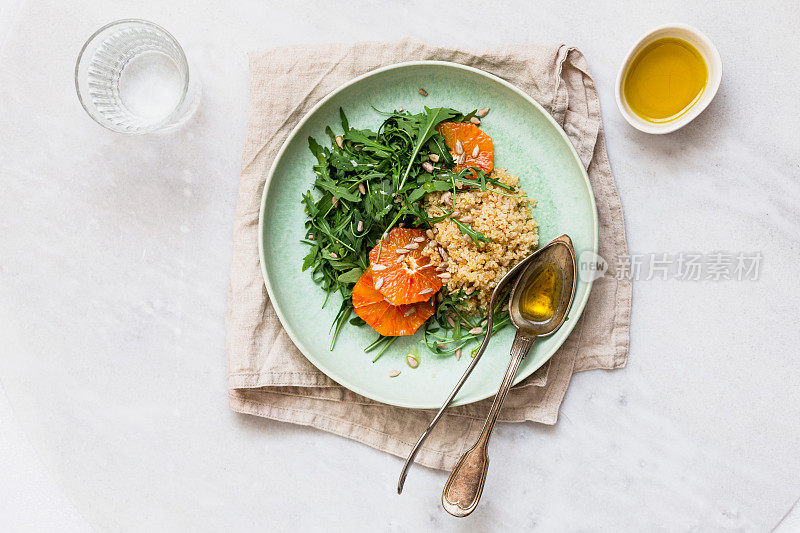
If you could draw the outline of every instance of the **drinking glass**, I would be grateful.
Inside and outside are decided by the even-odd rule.
[[[130,134],[142,134],[176,127],[188,120],[199,105],[200,85],[195,73],[191,73],[183,49],[174,37],[163,28],[151,22],[135,19],[126,19],[109,23],[98,30],[89,38],[80,51],[75,69],[75,84],[79,100],[89,116],[101,125],[115,132]]]

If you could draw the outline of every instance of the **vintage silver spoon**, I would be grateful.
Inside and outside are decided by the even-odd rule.
[[[409,469],[422,445],[439,421],[477,364],[485,350],[492,335],[493,323],[493,314],[488,312],[488,320],[486,326],[487,333],[479,349],[460,379],[426,429],[420,437],[410,453],[402,469],[398,482],[397,493],[402,493],[405,480]],[[545,246],[534,252],[512,268],[500,281],[495,288],[490,299],[489,309],[494,309],[498,303],[499,298],[504,294],[506,288],[528,264],[546,250],[552,243]],[[552,242],[566,238],[572,248],[571,241],[568,236],[563,235]]]
[[[564,321],[573,299],[576,281],[576,255],[569,236],[563,235],[545,246],[526,264],[510,295],[509,310],[511,322],[518,329],[511,349],[511,361],[490,410],[481,434],[475,444],[464,453],[451,474],[443,490],[442,503],[447,512],[458,517],[468,516],[476,507],[481,496],[489,464],[488,444],[502,404],[512,384],[519,366],[537,337],[549,335],[558,329]],[[526,290],[539,283],[543,275],[548,275],[552,281],[552,304],[545,315],[539,312],[538,300],[532,299]]]

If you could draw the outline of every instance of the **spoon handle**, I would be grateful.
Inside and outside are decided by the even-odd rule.
[[[465,382],[480,359],[487,346],[492,335],[493,321],[491,313],[488,318],[487,327],[487,332],[479,349],[460,379],[433,419],[417,441],[404,464],[398,482],[397,492],[401,494],[408,471],[421,447],[448,407]]]
[[[498,392],[495,397],[482,431],[477,441],[460,459],[445,485],[442,496],[442,503],[445,510],[453,516],[461,517],[469,515],[476,508],[481,496],[489,464],[488,449],[488,444],[502,404],[512,384],[520,363],[528,353],[536,337],[528,337],[517,331],[511,350],[511,361]]]

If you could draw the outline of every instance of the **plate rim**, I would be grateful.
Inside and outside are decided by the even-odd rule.
[[[259,263],[263,281],[271,303],[276,301],[264,260],[264,216],[268,191],[280,161],[288,147],[306,123],[322,106],[349,87],[358,83],[367,78],[387,71],[417,66],[439,66],[458,69],[474,73],[500,84],[516,93],[539,110],[562,137],[579,167],[591,200],[594,231],[593,240],[593,253],[598,254],[599,234],[599,221],[595,196],[586,169],[575,148],[563,129],[546,109],[529,95],[511,83],[491,73],[469,66],[449,61],[427,60],[420,60],[396,63],[374,69],[353,78],[338,87],[319,100],[297,123],[286,138],[276,154],[265,179],[259,210],[258,231],[258,245]],[[337,372],[331,370],[316,358],[309,355],[303,348],[303,344],[286,324],[286,320],[280,308],[273,303],[273,307],[286,333],[305,358],[324,374],[341,386],[370,399],[384,404],[413,409],[436,409],[441,404],[431,405],[388,401],[350,383]],[[580,301],[574,301],[569,312],[575,312],[574,320],[568,320],[561,328],[567,328],[566,333],[562,339],[543,360],[540,364],[516,375],[512,385],[517,384],[532,374],[552,358],[556,351],[562,347],[576,325],[584,310],[593,286],[594,279],[590,278],[586,283],[587,289]],[[466,405],[492,397],[495,393],[491,390],[485,397],[480,394],[454,401],[451,406]]]

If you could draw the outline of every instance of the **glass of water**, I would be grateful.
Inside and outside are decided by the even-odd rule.
[[[81,50],[75,68],[75,83],[79,100],[89,116],[102,126],[119,133],[140,134],[173,128],[185,122],[197,108],[200,100],[200,85],[195,73],[190,73],[186,57],[180,45],[170,33],[160,26],[144,20],[127,19],[113,22],[101,28],[90,37]]]

